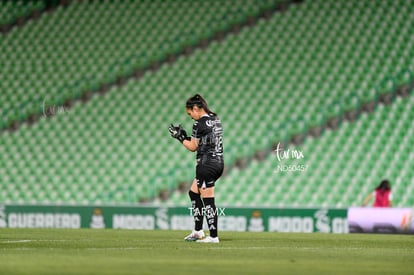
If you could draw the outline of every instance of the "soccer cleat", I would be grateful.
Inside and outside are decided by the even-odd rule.
[[[216,237],[207,236],[207,237],[203,239],[197,240],[197,242],[204,243],[219,243],[219,239],[220,238]]]
[[[204,238],[205,235],[203,230],[198,230],[200,231],[193,230],[191,234],[190,234],[183,239],[186,241],[196,241],[201,239]]]

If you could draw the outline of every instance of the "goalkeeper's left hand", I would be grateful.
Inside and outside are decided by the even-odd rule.
[[[178,126],[174,126],[173,124],[170,124],[169,129],[169,131],[172,137],[178,139],[182,144],[184,140],[188,139],[186,131],[185,131],[180,123]]]

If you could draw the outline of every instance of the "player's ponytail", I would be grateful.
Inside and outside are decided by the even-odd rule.
[[[187,100],[186,104],[186,108],[190,108],[191,110],[194,106],[198,106],[196,107],[200,108],[204,109],[205,112],[214,116],[217,116],[217,114],[211,111],[208,106],[207,102],[205,100],[201,95],[197,94]]]

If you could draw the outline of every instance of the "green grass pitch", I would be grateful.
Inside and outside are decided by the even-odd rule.
[[[414,274],[414,235],[333,234],[267,233],[220,232],[220,244],[209,244],[186,242],[182,239],[189,232],[179,231],[142,231],[77,229],[73,230],[55,229],[0,229],[0,274],[147,274],[316,274]]]

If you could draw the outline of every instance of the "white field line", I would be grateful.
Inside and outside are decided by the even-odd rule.
[[[6,240],[0,241],[0,244],[17,243],[21,243],[38,242],[63,242],[74,241],[72,240],[51,240],[43,239],[41,240]]]
[[[4,241],[1,241],[0,243],[27,243],[33,241],[31,240],[8,240]]]

